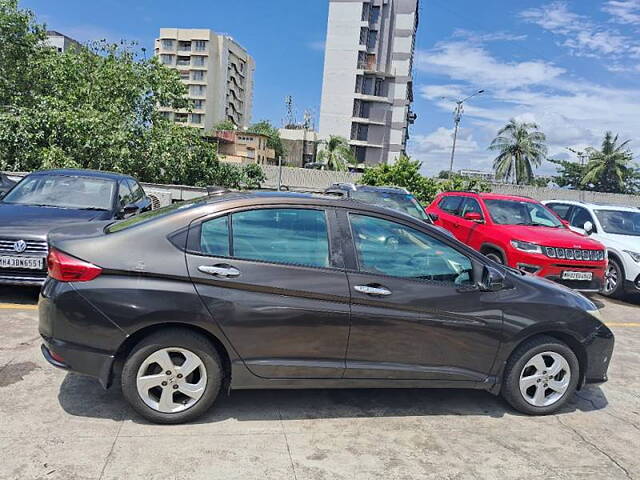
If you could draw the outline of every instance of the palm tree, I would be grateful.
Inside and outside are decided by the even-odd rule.
[[[490,150],[499,152],[494,161],[494,169],[497,179],[504,180],[509,180],[516,184],[524,184],[532,182],[534,178],[533,168],[539,166],[547,155],[546,136],[539,129],[538,125],[534,123],[519,122],[512,118],[499,132],[489,147]]]
[[[332,135],[329,139],[321,142],[324,147],[318,154],[317,158],[318,162],[322,163],[325,169],[337,171],[347,171],[349,165],[354,165],[356,162],[352,151],[346,138]]]
[[[590,147],[586,150],[589,159],[585,169],[585,173],[581,180],[581,186],[592,185],[599,185],[601,191],[617,193],[622,193],[625,188],[625,181],[632,156],[627,147],[629,140],[618,144],[618,134],[614,137],[612,132],[606,132],[602,145],[601,151]]]

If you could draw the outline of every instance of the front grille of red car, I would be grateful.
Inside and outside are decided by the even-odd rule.
[[[571,260],[594,261],[601,261],[605,259],[604,251],[600,250],[592,250],[570,249],[566,248],[544,247],[546,255],[550,258]]]

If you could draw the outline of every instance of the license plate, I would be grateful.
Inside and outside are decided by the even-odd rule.
[[[566,271],[562,272],[562,279],[565,280],[591,281],[593,277],[593,272],[584,272]]]
[[[35,270],[43,270],[43,258],[35,257],[28,257],[6,256],[0,256],[0,268],[26,269]]]

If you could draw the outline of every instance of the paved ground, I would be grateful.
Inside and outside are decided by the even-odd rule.
[[[232,479],[473,479],[478,478],[499,479],[640,479],[640,324],[640,298],[629,303],[602,301],[603,314],[618,337],[608,385],[581,392],[562,414],[537,419],[516,414],[499,399],[482,392],[445,390],[241,391],[220,399],[210,414],[196,424],[169,427],[148,424],[133,413],[122,400],[119,390],[103,391],[95,381],[49,367],[39,353],[34,291],[0,290],[0,362],[0,479]]]

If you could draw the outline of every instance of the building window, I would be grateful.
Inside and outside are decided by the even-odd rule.
[[[359,44],[362,45],[366,45],[369,34],[369,29],[366,27],[361,27]]]
[[[375,81],[374,97],[375,96],[383,97],[386,96],[386,91],[385,86],[384,79],[378,78]]]
[[[377,42],[377,38],[378,32],[374,30],[370,30],[368,33],[367,43],[367,47],[370,51],[371,50],[375,49]]]
[[[173,63],[173,55],[163,54],[159,57],[161,58],[161,63],[165,65],[172,65]]]
[[[378,23],[380,15],[381,8],[378,6],[374,6],[370,8],[369,22],[371,25],[375,25]]]
[[[176,113],[174,119],[175,117],[175,121],[181,123],[186,123],[188,120],[188,114],[186,113]]]
[[[194,101],[194,109],[198,109],[199,110],[204,109],[205,101],[200,99]]]
[[[191,122],[194,124],[201,124],[203,120],[203,115],[201,114],[197,114],[193,113],[195,114],[191,114]]]
[[[180,79],[184,81],[188,81],[190,77],[189,71],[181,71],[180,74]]]
[[[183,51],[191,51],[191,42],[187,41],[179,41],[178,44],[178,50]]]
[[[163,39],[161,40],[162,48],[165,50],[174,50],[175,41],[172,39]]]
[[[189,89],[189,92],[191,96],[204,96],[206,92],[206,90],[205,86],[199,85],[191,85]]]
[[[367,141],[368,137],[368,125],[364,124],[357,123],[353,123],[351,133],[351,139],[361,141]]]
[[[192,74],[192,80],[197,81],[203,81],[205,77],[205,72],[203,71],[193,71]]]
[[[195,51],[204,51],[206,50],[207,42],[208,41],[202,40],[196,40],[194,41],[195,47]]]
[[[369,118],[370,112],[371,102],[364,101],[356,99],[354,102],[353,116],[359,118]]]
[[[370,10],[371,6],[370,3],[366,2],[364,4],[363,2],[363,7],[361,19],[363,21],[367,21],[370,15]]]
[[[190,57],[186,56],[178,56],[177,61],[177,65],[180,66],[189,66],[190,62]]]
[[[192,58],[191,56],[193,66],[205,66],[205,57],[203,56],[193,56]]]
[[[366,147],[360,146],[355,146],[354,148],[353,146],[353,151],[354,157],[357,163],[358,164],[362,164],[366,163]]]

